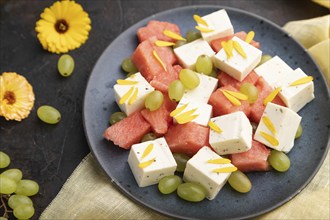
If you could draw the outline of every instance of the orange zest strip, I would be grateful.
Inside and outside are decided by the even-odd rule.
[[[308,83],[312,81],[313,81],[313,77],[311,76],[305,76],[307,77],[303,77],[291,83],[289,86],[295,86]]]
[[[222,129],[215,123],[211,121],[209,121],[208,124],[209,127],[213,130],[218,133],[221,133],[222,131]]]
[[[247,58],[247,56],[244,50],[239,43],[240,42],[234,41],[233,42],[233,46],[234,48],[242,57]]]
[[[200,16],[195,14],[194,16],[193,14],[193,17],[196,22],[197,23],[201,24],[205,26],[208,26],[207,22],[201,17]]]
[[[134,87],[131,87],[123,96],[119,101],[119,104],[123,104],[127,101],[134,91]]]
[[[245,43],[246,42],[250,44],[254,37],[255,36],[255,32],[253,31],[249,31],[245,39]]]
[[[165,29],[163,32],[164,35],[168,37],[173,39],[178,40],[186,41],[186,39],[181,36],[180,35],[169,30]]]
[[[263,116],[262,119],[262,121],[271,132],[275,135],[277,134],[275,133],[277,133],[274,125],[270,119],[269,117],[265,116]]]
[[[156,58],[156,59],[161,65],[166,72],[167,72],[167,69],[165,65],[157,53],[156,50],[152,50],[154,51],[152,52],[154,57]]]
[[[141,157],[141,159],[142,159],[149,155],[150,153],[153,149],[154,145],[152,143],[148,145],[145,149]]]
[[[156,40],[155,43],[156,46],[162,47],[166,47],[175,45],[175,43],[166,41]]]
[[[276,146],[280,145],[279,144],[278,140],[274,137],[273,136],[266,133],[262,131],[260,131],[260,133],[263,137],[264,139],[268,141],[271,145]]]
[[[240,106],[241,104],[241,102],[236,98],[224,90],[221,90],[224,95],[232,104],[236,106]]]
[[[224,167],[222,168],[218,168],[213,170],[213,172],[220,173],[229,173],[233,172],[237,170],[237,167]]]
[[[263,104],[266,106],[268,103],[269,102],[273,101],[274,99],[281,90],[281,87],[279,87],[277,88],[270,93],[264,100]]]
[[[140,168],[145,168],[149,166],[153,163],[155,162],[155,158],[152,159],[144,162],[139,163],[138,166]]]
[[[216,159],[211,159],[207,161],[207,163],[216,164],[227,164],[231,163],[231,160],[226,158],[218,158]]]
[[[128,102],[129,105],[133,104],[134,102],[137,98],[138,92],[138,88],[134,88],[134,90],[133,94],[130,98]]]

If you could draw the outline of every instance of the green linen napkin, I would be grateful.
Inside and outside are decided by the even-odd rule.
[[[92,154],[89,154],[78,166],[62,188],[57,196],[45,210],[40,217],[40,219],[164,219],[167,218],[149,209],[139,205],[128,198],[117,190],[98,164]],[[330,219],[329,188],[329,152],[321,168],[317,174],[304,190],[284,205],[258,218],[259,219]],[[329,23],[330,15],[322,17],[308,20],[288,22],[283,28],[306,47],[319,66],[327,80],[329,86],[329,78]]]

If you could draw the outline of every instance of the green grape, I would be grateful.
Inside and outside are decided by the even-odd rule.
[[[248,177],[242,172],[238,170],[234,172],[233,172],[228,179],[228,181],[231,187],[237,191],[242,193],[246,193],[250,191],[252,187],[252,185]]]
[[[202,73],[206,75],[211,75],[213,69],[213,65],[212,61],[210,57],[206,55],[200,55],[197,59],[195,64],[195,68],[198,73]]]
[[[7,170],[2,173],[1,172],[1,176],[5,176],[15,181],[15,182],[19,182],[22,178],[23,175],[21,170],[17,169],[9,169]]]
[[[217,78],[218,77],[218,73],[217,73],[216,69],[212,69],[212,71],[209,76],[212,77]]]
[[[8,219],[2,216],[0,216],[0,220],[8,220]]]
[[[191,182],[186,182],[188,183],[184,183],[178,186],[177,191],[178,196],[183,199],[192,202],[197,202],[201,201],[206,198],[206,193],[204,187],[199,184]]]
[[[31,218],[34,214],[35,211],[32,205],[27,205],[23,204],[18,206],[13,210],[13,212],[14,216],[19,219],[27,219]]]
[[[1,151],[0,152],[0,168],[4,168],[8,166],[9,166],[10,162],[10,157],[5,153]]]
[[[146,134],[142,137],[141,142],[152,141],[150,140],[154,140],[158,137],[153,133],[148,133]]]
[[[177,164],[177,166],[176,171],[180,172],[184,172],[184,169],[185,171],[187,161],[191,158],[189,157],[185,154],[181,153],[173,153],[173,156]]]
[[[115,113],[111,114],[109,121],[110,124],[112,125],[118,122],[127,117],[125,113],[123,112],[113,112]]]
[[[300,123],[299,126],[295,136],[296,139],[300,137],[302,135],[303,129]]]
[[[0,175],[0,193],[3,194],[11,194],[15,192],[17,188],[17,183],[12,179],[6,176],[4,176]]]
[[[75,65],[73,58],[69,55],[68,54],[64,54],[59,58],[57,66],[59,72],[62,76],[67,77],[71,75],[74,69]]]
[[[37,110],[37,114],[40,120],[41,120],[46,123],[50,124],[54,124],[58,123],[61,119],[61,115],[59,111],[53,107],[52,106],[44,105],[42,106],[40,106]]]
[[[173,101],[180,101],[180,100],[184,94],[184,87],[183,83],[179,80],[174,80],[174,81],[170,83],[168,92],[169,98]]]
[[[124,71],[128,73],[136,73],[138,71],[134,64],[133,63],[130,57],[125,58],[122,62],[121,65],[121,66]]]
[[[199,31],[189,30],[186,34],[186,39],[188,43],[198,39],[202,37]]]
[[[33,204],[32,200],[28,197],[27,196],[14,194],[15,195],[11,195],[8,200],[8,204],[10,208],[15,209],[17,206],[22,205],[29,205],[33,206]]]
[[[272,58],[272,56],[268,55],[263,55],[261,58],[261,60],[258,65],[259,66]]]
[[[197,87],[199,85],[200,81],[198,76],[197,73],[189,69],[182,69],[179,74],[179,77],[184,86],[189,89],[193,89]]]
[[[186,41],[178,40],[177,42],[176,40],[175,46],[174,44],[173,48],[177,48],[181,46],[186,44]]]
[[[39,189],[39,187],[38,183],[32,180],[22,179],[24,180],[19,181],[17,187],[17,189],[15,191],[16,194],[28,196],[32,196],[38,193]]]
[[[268,157],[268,161],[271,166],[276,170],[280,172],[284,172],[288,170],[290,167],[290,160],[286,154],[280,151],[274,150],[272,150],[270,156]]]
[[[148,94],[145,100],[145,107],[151,111],[154,111],[160,108],[164,100],[164,96],[163,93],[157,90],[154,91]]]
[[[163,194],[169,194],[175,191],[182,182],[181,178],[178,176],[174,175],[171,175],[164,177],[159,181],[158,186],[159,191]]]
[[[248,101],[249,103],[253,103],[257,101],[259,93],[258,89],[251,83],[243,83],[240,88],[240,92],[248,96]]]

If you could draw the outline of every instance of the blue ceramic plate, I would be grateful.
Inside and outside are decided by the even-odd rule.
[[[221,218],[226,219],[249,218],[263,214],[285,203],[301,191],[311,180],[319,169],[326,155],[329,138],[330,120],[330,109],[329,94],[324,80],[314,62],[303,48],[294,40],[273,23],[261,17],[237,9],[215,6],[189,6],[159,13],[143,20],[134,25],[117,37],[106,49],[96,64],[91,74],[85,93],[83,115],[85,131],[91,150],[98,162],[110,178],[112,183],[132,200],[168,216],[187,219],[206,219]],[[309,75],[314,77],[316,98],[299,112],[302,117],[303,136],[295,142],[295,146],[289,154],[292,164],[289,172],[281,173],[273,171],[248,174],[253,186],[252,190],[247,194],[240,194],[231,189],[228,183],[213,201],[205,200],[199,203],[190,203],[182,200],[175,194],[165,196],[159,193],[156,185],[139,189],[127,163],[128,151],[122,149],[103,139],[103,132],[108,126],[108,120],[111,113],[119,110],[114,100],[113,86],[116,80],[125,76],[120,67],[122,60],[131,55],[138,43],[136,32],[138,28],[146,25],[149,20],[154,19],[176,23],[181,29],[182,33],[194,28],[195,22],[192,17],[195,13],[202,16],[223,8],[226,9],[236,32],[254,30],[256,34],[255,39],[261,43],[261,48],[264,54],[277,55],[294,69],[299,67]]]

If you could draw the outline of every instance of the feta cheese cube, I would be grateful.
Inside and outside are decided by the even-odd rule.
[[[254,69],[255,73],[259,76],[263,77],[264,79],[273,89],[278,86],[276,83],[287,76],[287,74],[292,73],[293,69],[285,63],[282,59],[277,56],[275,56],[269,60]]]
[[[185,90],[183,97],[187,99],[196,101],[197,102],[207,103],[210,97],[213,92],[217,87],[218,81],[218,79],[203,74],[197,73],[198,78],[199,76],[200,83],[197,87],[193,89],[189,89]]]
[[[209,141],[211,146],[219,155],[223,155],[244,152],[249,150],[252,146],[252,127],[246,115],[241,111],[236,112],[220,116],[213,118],[211,118],[211,122],[215,123],[222,131],[219,133],[210,128]]]
[[[212,58],[214,58],[213,57],[215,53],[210,46],[205,40],[201,39],[197,39],[197,40],[191,42],[174,49],[174,52],[178,59],[180,64],[185,68],[191,69],[193,70],[195,69],[195,65],[197,58],[201,55],[206,55]]]
[[[208,160],[218,159],[222,157],[215,153],[208,147],[204,146],[190,159],[188,161],[184,173],[183,178],[185,182],[193,182],[201,184],[207,192],[206,197],[210,200],[214,199],[219,192],[225,184],[227,180],[231,174],[230,172],[220,173],[214,172],[215,169],[227,167],[235,167],[231,163],[227,164],[217,164],[209,163]]]
[[[179,119],[180,117],[182,118],[184,114],[188,114],[188,112],[192,113],[188,115],[194,116],[195,114],[197,117],[190,121],[205,126],[207,126],[209,120],[212,115],[212,106],[208,104],[199,102],[196,102],[190,99],[182,98],[178,104],[176,109],[177,109],[186,105],[186,107],[179,113],[174,116],[173,115],[174,122],[179,123],[180,123]],[[194,112],[190,112],[190,111],[192,111]]]
[[[216,67],[230,75],[239,81],[242,81],[257,65],[260,62],[262,53],[261,50],[258,49],[242,40],[235,36],[231,40],[238,42],[242,48],[245,53],[247,57],[245,58],[241,55],[234,49],[232,50],[233,56],[228,59],[226,52],[223,47],[214,57],[214,64]]]
[[[261,118],[266,117],[272,122],[272,126],[267,125],[263,119],[261,119],[254,136],[254,139],[262,143],[271,148],[275,149],[279,151],[289,152],[292,148],[294,144],[295,135],[298,129],[301,119],[301,117],[295,112],[288,108],[269,102],[266,107]],[[261,133],[265,133],[276,139],[275,142],[267,140]],[[270,127],[273,127],[275,131],[275,135],[274,133]],[[277,145],[276,140],[278,143]]]
[[[279,95],[288,108],[289,108],[294,111],[297,112],[313,99],[314,99],[314,84],[312,81],[304,84],[294,86],[290,86],[291,83],[297,80],[307,76],[300,68],[299,68],[295,70],[286,75],[286,77],[282,78],[276,83],[277,87],[281,86],[281,90],[279,94]]]
[[[139,187],[143,187],[155,184],[157,184],[161,178],[165,177],[163,176],[173,175],[176,169],[177,165],[173,156],[165,139],[162,137],[154,140],[132,145],[128,158],[128,163]],[[144,153],[150,144],[153,146],[151,151],[142,159]],[[143,163],[144,162],[153,161],[150,165],[142,168],[139,167],[139,164]]]
[[[212,32],[201,32],[202,38],[205,40],[209,43],[213,40],[218,38],[222,38],[234,34],[234,29],[232,25],[229,17],[225,9],[222,9],[207,15],[203,16],[202,19],[206,22],[208,26],[202,25],[203,24],[198,24],[198,26],[205,28],[207,28],[213,30]]]
[[[122,85],[118,84],[114,85],[115,97],[115,99],[118,105],[122,111],[126,113],[127,116],[138,110],[141,110],[144,106],[145,97],[151,92],[155,90],[154,89],[145,79],[139,72],[134,74],[127,78],[125,79],[128,81],[133,81],[137,83],[130,85]],[[131,87],[133,91],[129,97],[125,102],[121,104],[120,101],[123,96],[128,93]],[[130,99],[135,91],[137,91],[137,95],[135,100],[131,103],[130,104]]]

